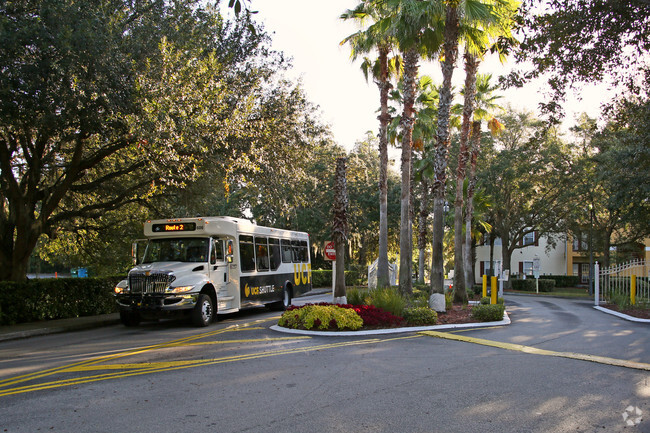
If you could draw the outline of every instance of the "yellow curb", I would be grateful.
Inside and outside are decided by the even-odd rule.
[[[650,371],[650,364],[627,360],[570,352],[559,352],[541,349],[529,346],[488,340],[441,332],[431,331],[423,331],[418,334],[439,338],[487,346],[537,355],[559,357],[579,360],[634,369]]]

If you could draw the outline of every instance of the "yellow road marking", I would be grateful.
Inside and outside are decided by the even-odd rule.
[[[246,330],[254,330],[265,329],[262,327],[254,327],[249,325],[261,323],[265,321],[272,320],[273,318],[261,319],[241,325],[235,325],[222,329],[207,332],[180,339],[148,346],[128,350],[115,354],[98,357],[76,363],[66,365],[11,378],[0,380],[0,387],[4,387],[31,380],[43,378],[69,369],[69,368],[78,366],[91,365],[110,360],[138,354],[167,347],[184,344],[196,340],[228,332],[236,332]]]
[[[571,352],[560,352],[541,349],[529,346],[488,340],[442,332],[432,331],[423,331],[418,334],[439,338],[476,344],[537,355],[559,357],[594,362],[603,364],[650,371],[650,364],[639,362],[606,357],[594,355],[583,354]]]
[[[231,328],[208,332],[194,336],[159,344],[131,350],[121,353],[95,358],[85,361],[9,379],[0,384],[0,397],[10,395],[82,384],[141,375],[223,363],[263,358],[267,357],[323,350],[348,346],[369,344],[421,337],[414,335],[384,339],[375,338],[363,340],[343,342],[296,348],[287,348],[273,351],[244,354],[212,359],[191,360],[151,363],[99,364],[99,363],[117,359],[158,349],[186,345],[200,345],[205,343],[188,343],[191,341],[226,332],[253,329],[250,327],[242,327],[238,329]],[[77,373],[100,370],[120,370],[96,375],[65,379],[54,381],[11,388],[5,388],[8,386],[53,375],[57,373]],[[288,337],[273,339],[262,339],[240,340],[238,342],[307,339],[311,337],[299,337]],[[250,323],[258,323],[272,319],[257,320]]]

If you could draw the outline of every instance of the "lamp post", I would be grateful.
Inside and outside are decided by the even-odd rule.
[[[588,290],[589,296],[593,296],[593,248],[592,244],[593,238],[593,217],[594,215],[593,206],[590,202],[589,207],[589,212],[590,220],[588,245],[589,251],[589,280],[588,284],[589,284]]]

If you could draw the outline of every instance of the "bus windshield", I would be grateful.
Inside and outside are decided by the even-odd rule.
[[[143,263],[164,262],[172,261],[187,262],[207,262],[208,258],[209,246],[209,238],[166,238],[162,239],[151,239],[147,245],[144,256]]]

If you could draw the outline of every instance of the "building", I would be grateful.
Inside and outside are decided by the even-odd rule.
[[[557,241],[555,245],[551,245],[545,236],[538,237],[536,231],[527,235],[524,239],[523,246],[515,250],[512,255],[510,264],[511,276],[515,277],[532,277],[535,258],[539,258],[540,266],[540,275],[574,275],[580,278],[581,283],[587,284],[589,279],[589,247],[586,239],[574,239],[566,237]],[[475,272],[476,284],[480,284],[482,275],[489,274],[490,264],[490,247],[487,243],[476,247],[476,255]],[[494,249],[493,254],[496,271],[502,270],[502,250],[501,239],[497,238],[494,243]],[[643,247],[639,245],[634,254],[638,258],[650,263],[650,238],[645,240]],[[598,255],[594,252],[594,261],[598,261]]]

